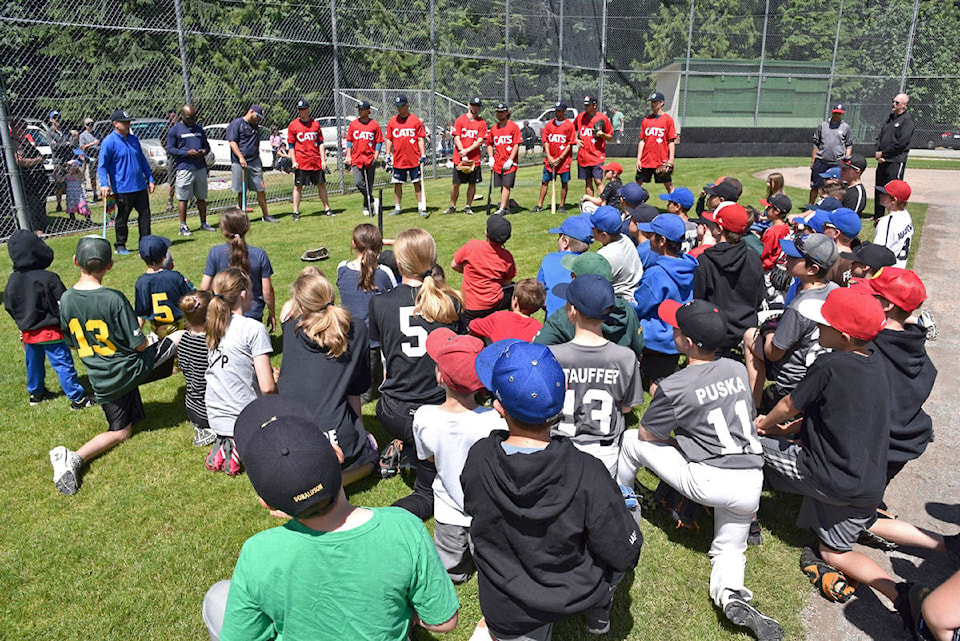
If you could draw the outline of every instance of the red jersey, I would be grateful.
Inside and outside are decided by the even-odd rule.
[[[559,125],[555,119],[551,119],[544,127],[542,133],[542,142],[545,149],[549,149],[550,155],[555,159],[560,157],[562,153],[576,143],[576,132],[573,122],[566,118]],[[558,173],[564,173],[570,170],[572,155],[572,149],[558,169]],[[545,156],[544,163],[545,169],[553,170]]]
[[[299,168],[306,171],[325,169],[325,155],[323,149],[323,138],[320,124],[315,120],[311,118],[309,122],[304,122],[298,118],[292,121],[288,127],[288,144],[292,145],[296,162]]]
[[[487,145],[494,147],[494,173],[512,173],[517,170],[516,161],[511,168],[505,172],[503,170],[503,165],[505,161],[514,157],[514,153],[522,142],[522,135],[519,127],[515,122],[508,120],[502,127],[498,122],[490,129],[487,138]]]
[[[485,240],[474,239],[469,241],[455,252],[453,261],[463,266],[462,292],[464,297],[465,309],[473,311],[489,310],[496,307],[503,298],[503,281],[508,281],[516,276],[516,267],[512,254],[504,248]]]
[[[351,145],[351,165],[358,167],[368,167],[374,162],[376,155],[376,146],[384,141],[383,133],[378,123],[370,118],[365,124],[358,118],[351,121],[346,134],[347,140]]]
[[[399,169],[410,169],[418,166],[421,155],[418,139],[426,138],[425,127],[420,119],[411,113],[404,121],[397,115],[393,116],[388,123],[385,139],[392,143],[393,167]]]
[[[779,244],[780,240],[786,238],[790,235],[791,231],[790,225],[785,224],[781,225],[774,225],[768,228],[763,234],[762,239],[764,247],[761,257],[764,271],[770,271],[776,264],[780,262],[784,255]]]
[[[540,321],[513,311],[502,310],[485,317],[472,320],[469,325],[469,334],[482,338],[488,338],[492,342],[507,339],[518,339],[529,342],[533,341],[534,336],[542,329],[543,325]]]
[[[606,139],[595,137],[595,131],[609,134],[613,132],[612,125],[609,119],[605,114],[598,112],[592,118],[582,111],[574,120],[574,125],[576,129],[579,143],[580,144],[577,161],[579,166],[584,167],[602,165],[605,160]]]
[[[640,159],[642,168],[655,168],[670,160],[669,143],[675,141],[677,137],[675,124],[671,116],[665,113],[658,116],[648,115],[642,120],[639,138],[643,143]]]
[[[474,150],[466,154],[467,160],[479,163],[481,160],[481,151],[483,144],[487,137],[488,129],[486,122],[480,118],[472,119],[469,114],[463,114],[457,118],[454,124],[452,132],[453,136],[460,138],[460,144],[463,148],[467,148],[479,141],[481,144]],[[454,149],[453,163],[456,165],[460,163],[462,158],[458,150]]]

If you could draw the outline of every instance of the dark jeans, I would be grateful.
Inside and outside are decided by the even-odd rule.
[[[125,247],[128,239],[128,221],[130,213],[134,208],[138,213],[138,229],[140,238],[151,234],[150,206],[148,190],[144,189],[136,192],[115,194],[117,210],[115,221],[116,243],[115,248]]]
[[[876,186],[883,186],[893,180],[902,180],[905,172],[905,167],[906,163],[896,162],[882,162],[877,165],[875,180]],[[881,218],[887,210],[879,204],[878,191],[875,195],[875,211],[874,218]]]

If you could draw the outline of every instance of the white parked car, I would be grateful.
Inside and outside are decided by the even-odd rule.
[[[225,136],[228,123],[209,125],[204,127],[217,167],[229,168],[231,164],[231,150]],[[273,154],[270,142],[270,129],[266,127],[260,127],[260,144],[259,148],[261,164],[264,169],[273,168]]]
[[[327,117],[319,117],[315,118],[321,126],[324,144],[325,149],[336,151],[338,144],[338,140],[342,140],[346,135],[350,122],[356,118],[355,116],[345,117],[340,117],[340,135],[338,138],[337,123],[337,119],[334,115]]]
[[[26,132],[27,136],[44,158],[43,168],[48,174],[52,174],[53,170],[53,161],[52,152],[47,135],[46,130],[36,125],[28,124],[26,128]]]
[[[551,108],[542,112],[536,119],[520,118],[513,118],[521,128],[523,125],[523,121],[528,120],[531,128],[533,128],[537,136],[538,142],[545,124],[555,117],[555,110]],[[566,111],[567,119],[571,120],[575,119],[579,112],[576,108],[568,107]]]

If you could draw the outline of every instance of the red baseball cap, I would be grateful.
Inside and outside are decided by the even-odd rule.
[[[616,172],[618,174],[623,174],[623,168],[621,164],[617,162],[613,161],[602,166],[602,170],[605,171],[611,170]]]
[[[830,292],[823,302],[810,299],[798,302],[797,311],[803,316],[820,324],[827,325],[854,338],[865,341],[873,340],[883,328],[886,322],[885,314],[878,300],[860,288],[839,288]]]
[[[890,195],[897,200],[903,202],[908,202],[912,192],[911,188],[905,181],[899,180],[893,180],[882,186],[877,186],[876,190]]]
[[[483,342],[476,337],[456,334],[448,328],[438,328],[430,333],[426,341],[426,349],[429,356],[435,361],[443,379],[450,388],[459,393],[470,393],[484,388],[476,373],[475,364],[477,356],[484,347]]]
[[[749,228],[749,215],[744,207],[732,201],[721,202],[713,212],[707,211],[703,212],[703,217],[711,221],[716,223],[725,230],[736,233],[743,233]]]
[[[911,270],[888,266],[876,272],[872,278],[866,279],[858,279],[852,287],[869,294],[882,296],[904,311],[912,312],[926,300],[927,296],[925,287],[917,274]]]

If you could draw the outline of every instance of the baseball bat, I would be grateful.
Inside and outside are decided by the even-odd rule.
[[[380,188],[378,194],[376,209],[378,222],[378,229],[382,239],[383,237],[383,213],[382,202],[383,190],[384,189]]]
[[[424,178],[425,168],[422,163],[420,166],[420,180],[421,192],[420,207],[421,211],[426,212],[427,205],[426,196],[426,192],[424,182]]]
[[[491,168],[489,185],[488,190],[487,206],[486,215],[489,216],[491,215],[492,198],[492,193],[494,178],[494,172],[493,168]]]
[[[242,187],[241,208],[244,213],[246,213],[246,168],[242,166]]]
[[[556,171],[551,171],[551,213],[556,215]]]
[[[105,240],[107,236],[107,211],[108,207],[107,204],[108,198],[104,196],[103,201],[103,219],[102,236]]]

